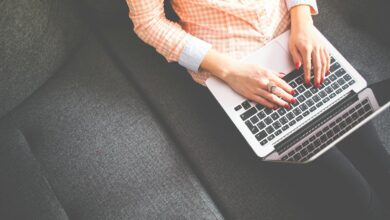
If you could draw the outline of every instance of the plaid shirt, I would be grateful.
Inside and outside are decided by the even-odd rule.
[[[129,7],[129,16],[134,25],[134,31],[143,41],[152,46],[169,61],[178,61],[182,66],[186,67],[194,80],[203,85],[205,81],[210,75],[209,73],[198,69],[206,53],[211,47],[220,52],[235,58],[240,59],[254,50],[258,49],[273,38],[285,31],[289,27],[290,19],[288,11],[294,6],[303,4],[311,6],[313,15],[318,12],[316,2],[316,0],[194,0],[172,0],[171,2],[174,9],[180,19],[179,23],[170,21],[165,17],[164,8],[164,0],[126,0]]]

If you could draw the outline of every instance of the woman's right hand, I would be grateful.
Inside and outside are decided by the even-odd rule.
[[[275,73],[271,71],[254,64],[248,64],[240,62],[230,57],[218,52],[213,49],[210,49],[201,63],[201,68],[207,71],[226,82],[230,87],[242,96],[252,101],[256,102],[269,108],[276,109],[280,107],[290,108],[289,103],[295,103],[296,101],[293,97],[294,92],[293,88],[282,79],[283,75],[279,73]],[[268,86],[271,81],[276,86],[272,94],[268,90]]]
[[[241,95],[250,100],[256,102],[269,108],[276,109],[280,106],[281,107],[290,108],[290,103],[295,103],[296,101],[293,96],[294,92],[293,88],[281,78],[285,75],[281,73],[275,73],[269,70],[262,68],[257,65],[249,64],[238,62],[231,62],[226,73],[222,79],[234,90]],[[268,92],[268,82],[273,82],[276,86],[273,93]]]

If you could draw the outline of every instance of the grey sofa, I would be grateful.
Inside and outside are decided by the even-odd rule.
[[[194,83],[181,67],[176,64],[169,64],[151,48],[143,44],[133,33],[125,0],[86,0],[82,1],[50,0],[2,0],[0,4],[0,207],[0,219],[221,219],[225,218],[242,219],[330,219],[336,213],[328,213],[324,204],[311,204],[309,198],[300,198],[294,187],[283,181],[287,176],[268,178],[280,169],[292,168],[261,163],[242,138],[206,89]],[[318,1],[321,15],[315,19],[318,27],[352,64],[362,73],[369,83],[376,82],[389,77],[390,56],[387,38],[378,38],[379,33],[387,34],[388,30],[370,28],[375,16],[362,17],[364,1],[339,2],[335,0]],[[389,147],[389,111],[375,121],[383,142]]]

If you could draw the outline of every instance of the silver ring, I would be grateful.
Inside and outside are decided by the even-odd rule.
[[[271,81],[267,84],[267,88],[270,93],[274,93],[274,91],[277,87],[275,83]]]

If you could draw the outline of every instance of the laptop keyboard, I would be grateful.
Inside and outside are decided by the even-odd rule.
[[[303,69],[295,70],[286,76],[297,76],[287,81],[291,87],[293,87],[295,91],[294,97],[299,101],[295,104],[291,104],[291,109],[281,108],[275,110],[269,109],[259,104],[254,104],[248,100],[233,108],[237,111],[244,109],[245,111],[240,116],[248,128],[257,139],[261,145],[264,145],[271,141],[276,137],[284,133],[287,129],[303,119],[304,118],[312,115],[315,110],[336,97],[340,93],[348,88],[355,83],[351,76],[347,73],[333,57],[331,57],[331,63],[329,75],[325,77],[324,81],[319,88],[315,88],[314,86],[307,86],[304,82]],[[311,81],[313,85],[313,73],[312,75]]]
[[[283,161],[287,161],[302,162],[306,161],[313,156],[323,149],[329,144],[348,131],[357,124],[362,121],[366,118],[373,113],[373,109],[369,103],[368,99],[364,99],[352,107],[346,112],[340,116],[334,119],[324,127],[317,131],[312,135],[305,138],[306,140],[293,150],[289,152],[281,158]]]

